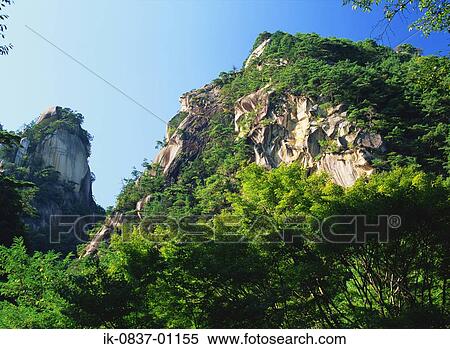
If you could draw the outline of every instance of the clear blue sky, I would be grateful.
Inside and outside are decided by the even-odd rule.
[[[258,34],[263,31],[314,32],[326,36],[342,37],[359,40],[370,37],[374,27],[382,15],[381,10],[368,14],[352,11],[351,7],[341,7],[341,0],[255,1],[223,1],[81,0],[74,1],[52,0],[15,0],[15,4],[8,9],[10,16],[8,38],[15,46],[8,57],[0,57],[1,82],[0,87],[0,123],[10,130],[15,130],[34,119],[42,110],[51,105],[59,105],[77,110],[85,116],[85,127],[94,137],[90,166],[98,179],[94,184],[94,195],[102,206],[112,205],[120,190],[122,179],[129,176],[134,166],[139,168],[144,158],[154,158],[156,141],[163,138],[165,130],[164,124],[70,59],[25,27],[29,26],[162,118],[167,121],[178,111],[178,97],[184,92],[201,86],[213,79],[222,71],[241,66]],[[448,53],[448,38],[445,34],[433,35],[427,39],[418,34],[406,41],[423,49],[426,54]],[[389,39],[392,46],[411,35],[406,24],[400,20],[394,23]]]

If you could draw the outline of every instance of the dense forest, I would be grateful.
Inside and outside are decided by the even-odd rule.
[[[178,136],[184,140],[200,139],[202,146],[195,154],[181,154],[181,166],[169,177],[157,163],[144,163],[142,172],[136,172],[126,181],[114,207],[107,210],[108,215],[137,215],[136,204],[146,197],[137,222],[124,223],[109,240],[101,243],[95,254],[80,258],[74,254],[63,255],[53,252],[29,252],[24,234],[23,218],[31,213],[30,196],[39,195],[39,184],[30,176],[19,176],[12,170],[0,174],[0,227],[4,245],[0,247],[0,327],[53,328],[448,328],[450,324],[449,288],[450,268],[450,62],[448,57],[423,56],[419,49],[406,44],[393,49],[368,40],[358,42],[309,34],[261,33],[251,52],[266,42],[264,51],[241,68],[222,73],[211,83],[220,93],[220,106],[194,134],[184,133]],[[286,94],[320,100],[319,111],[338,105],[346,106],[348,121],[356,127],[381,134],[387,151],[376,151],[371,161],[376,174],[358,179],[354,185],[346,188],[335,184],[326,173],[309,171],[296,162],[269,169],[255,164],[252,146],[245,137],[236,137],[233,109],[239,99],[268,86],[272,89],[274,110]],[[376,224],[379,216],[400,216],[402,225],[392,228],[385,244],[369,236],[364,242],[345,239],[354,229],[344,224],[335,231],[339,244],[318,234],[318,222],[326,222],[330,216],[366,216],[368,224]],[[159,143],[164,147],[189,115],[182,111],[169,122],[167,138]],[[6,147],[14,147],[23,135],[0,131],[0,142]],[[327,152],[334,153],[340,151],[328,145]],[[163,223],[153,223],[160,216],[166,217]],[[79,245],[79,256],[86,246]],[[201,105],[204,101],[190,101]]]

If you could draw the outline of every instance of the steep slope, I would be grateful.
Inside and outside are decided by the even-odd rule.
[[[137,213],[140,219],[157,214],[180,216],[188,214],[215,214],[230,206],[227,196],[239,191],[239,178],[235,175],[251,161],[271,170],[283,164],[300,163],[309,173],[322,172],[338,185],[348,187],[378,171],[389,170],[397,166],[414,165],[435,174],[447,174],[450,145],[449,108],[450,66],[448,58],[419,55],[419,51],[407,44],[394,49],[378,45],[370,40],[355,42],[343,39],[323,38],[314,34],[289,34],[278,32],[273,34],[263,33],[257,38],[252,51],[241,70],[222,73],[210,84],[181,96],[181,110],[169,123],[163,148],[141,176],[130,179],[119,196],[116,207],[117,216],[112,219],[114,225],[102,232],[108,235],[120,226],[120,214]],[[87,250],[94,251],[96,247],[91,245]],[[95,239],[95,246],[103,239]]]
[[[183,163],[196,157],[203,147],[206,139],[201,137],[201,131],[208,127],[211,116],[219,112],[222,107],[220,100],[220,91],[215,85],[208,85],[200,89],[192,91],[185,94],[180,97],[181,108],[176,117],[172,119],[167,128],[166,137],[167,143],[155,158],[153,162],[159,165],[163,169],[163,173],[170,178],[175,180]]]
[[[330,106],[326,109],[319,105],[324,105],[328,101],[314,100],[305,96],[297,96],[290,94],[284,94],[273,101],[273,91],[263,89],[237,100],[235,108],[235,130],[239,137],[246,137],[252,145],[254,150],[256,163],[270,169],[278,167],[283,163],[288,164],[297,162],[311,171],[321,171],[327,173],[334,182],[342,186],[352,186],[357,179],[371,174],[375,170],[370,161],[375,157],[370,153],[374,150],[382,150],[383,143],[380,134],[370,134],[346,120],[347,112],[342,104],[334,107]]]
[[[19,179],[30,181],[36,184],[36,194],[32,200],[32,204],[36,211],[34,215],[25,219],[28,229],[26,239],[30,248],[34,250],[42,250],[53,249],[65,252],[74,251],[77,245],[85,240],[86,236],[76,236],[73,230],[69,231],[61,225],[76,220],[76,216],[80,216],[96,213],[101,213],[102,209],[97,206],[92,196],[92,184],[94,177],[90,170],[88,159],[90,152],[90,136],[81,126],[84,117],[66,108],[51,107],[40,115],[37,121],[27,126],[21,134],[20,146],[9,152],[9,170]]]

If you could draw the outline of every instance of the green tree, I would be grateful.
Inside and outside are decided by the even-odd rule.
[[[66,272],[70,257],[61,260],[58,254],[51,252],[45,254],[37,252],[32,255],[28,255],[22,239],[16,239],[10,249],[0,245],[0,328],[70,328],[76,325],[66,314],[69,304],[61,295],[62,285],[67,285],[69,281]]]
[[[387,21],[391,21],[399,15],[418,10],[421,14],[417,20],[410,24],[410,28],[420,30],[426,35],[428,35],[432,32],[437,32],[441,31],[450,33],[450,2],[447,0],[343,0],[344,5],[351,4],[354,9],[360,8],[363,10],[368,12],[372,10],[374,6],[383,5],[385,17]]]
[[[156,246],[142,235],[132,230],[128,231],[124,228],[122,236],[117,235],[113,237],[110,246],[102,248],[98,253],[98,258],[87,258],[73,261],[68,269],[67,274],[70,281],[64,289],[64,295],[72,305],[68,312],[79,328],[97,328],[101,327],[114,328],[150,328],[161,327],[162,323],[158,320],[149,304],[149,297],[157,296],[148,291],[161,267],[160,253]]]
[[[27,214],[32,214],[32,208],[29,202],[33,194],[33,184],[29,182],[19,181],[6,174],[3,165],[3,161],[0,161],[0,244],[5,245],[10,245],[15,236],[21,236],[24,232],[24,226],[21,219]],[[13,133],[3,131],[0,126],[0,147],[9,149],[12,147],[17,147],[21,138]]]
[[[398,168],[390,172],[374,175],[368,180],[361,179],[351,188],[343,189],[318,176],[307,177],[304,171],[297,164],[268,171],[252,166],[242,171],[242,193],[231,197],[236,212],[245,218],[238,231],[245,236],[275,236],[282,232],[282,222],[290,221],[289,217],[304,217],[297,229],[292,231],[296,236],[306,238],[306,242],[292,242],[282,249],[280,261],[290,261],[290,266],[278,267],[286,272],[284,279],[300,288],[286,304],[302,304],[308,295],[312,296],[311,302],[317,309],[315,320],[325,327],[441,327],[448,326],[448,278],[450,212],[449,197],[449,181],[428,175],[414,167]],[[313,233],[317,230],[316,221],[307,217],[314,217],[322,222],[336,215],[358,215],[366,217],[367,221],[375,223],[380,215],[399,215],[403,221],[401,227],[391,231],[388,244],[381,244],[378,240],[369,238],[365,243],[330,243]],[[337,234],[348,234],[354,232],[354,226],[336,230]],[[261,214],[271,218],[272,224],[264,226],[260,220]],[[269,243],[260,247],[269,253],[273,253]],[[297,274],[291,272],[298,270]]]

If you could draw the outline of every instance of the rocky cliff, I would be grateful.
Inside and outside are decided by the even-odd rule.
[[[180,168],[186,161],[195,158],[203,147],[206,140],[201,135],[201,131],[208,127],[210,117],[222,109],[222,104],[220,101],[220,90],[217,86],[211,85],[207,85],[202,88],[183,94],[180,98],[180,110],[176,117],[169,122],[166,133],[166,144],[162,150],[158,153],[153,162],[161,167],[165,175],[172,179],[176,178]],[[178,120],[175,128],[174,126],[174,120]]]
[[[300,164],[308,174],[323,173],[335,184],[347,188],[379,171],[389,170],[398,166],[414,165],[442,175],[449,166],[443,159],[447,158],[448,126],[441,111],[447,108],[444,102],[436,108],[427,104],[430,93],[439,94],[446,81],[440,82],[441,87],[418,85],[414,74],[425,66],[443,65],[448,64],[434,57],[419,57],[415,54],[378,45],[372,40],[354,42],[345,39],[323,38],[315,34],[289,34],[277,32],[260,34],[241,69],[221,73],[213,82],[181,96],[179,113],[168,123],[164,146],[141,176],[130,181],[119,196],[114,215],[108,220],[87,249],[87,254],[95,253],[99,242],[109,238],[111,233],[120,229],[124,214],[133,213],[141,220],[152,215],[215,214],[228,207],[227,194],[240,195],[239,171],[253,162],[269,170],[285,164]],[[422,97],[418,98],[419,89]]]
[[[311,172],[323,171],[337,184],[346,187],[353,185],[358,178],[369,176],[376,170],[371,163],[374,152],[386,152],[381,135],[357,127],[346,119],[347,111],[343,104],[334,106],[325,100],[314,100],[305,96],[297,96],[288,93],[275,95],[269,86],[265,87],[235,101],[232,117],[234,125],[234,133],[232,137],[238,140],[243,138],[253,148],[253,156],[251,160],[266,168],[274,168],[283,164],[299,163]],[[175,182],[179,173],[191,161],[200,155],[208,141],[213,142],[201,133],[210,126],[211,118],[218,113],[227,113],[226,108],[221,97],[221,88],[213,83],[180,96],[180,111],[168,124],[166,134],[166,143],[156,156],[153,163],[158,166],[168,182]],[[126,220],[122,212],[117,212],[104,223],[87,246],[82,256],[95,254],[101,241],[109,241],[112,232],[121,232],[121,226]],[[138,219],[142,219],[142,211],[152,199],[153,195],[145,195],[136,204],[136,212]],[[139,179],[135,186],[141,186]],[[155,176],[154,169],[149,175]]]
[[[384,151],[382,137],[378,134],[373,134],[355,126],[346,119],[347,113],[346,108],[342,105],[333,106],[326,100],[314,99],[304,96],[296,96],[288,93],[279,95],[275,97],[273,91],[268,87],[243,97],[236,102],[234,115],[235,119],[235,131],[239,137],[246,137],[254,148],[255,162],[267,168],[276,168],[282,163],[289,164],[297,161],[304,167],[312,171],[322,171],[328,174],[333,181],[342,186],[351,186],[358,178],[372,174],[374,169],[371,163],[372,156],[371,150]]]
[[[13,157],[14,163],[14,170],[18,176],[37,184],[37,193],[33,200],[33,205],[36,211],[34,216],[26,219],[28,230],[26,238],[31,249],[42,250],[53,249],[65,252],[75,250],[77,244],[82,243],[86,237],[84,232],[78,235],[73,231],[62,227],[62,223],[69,223],[68,219],[73,221],[78,216],[102,212],[93,199],[92,190],[92,184],[94,177],[89,167],[88,160],[90,153],[90,135],[80,126],[83,120],[82,116],[66,108],[52,107],[40,114],[36,122],[32,123],[24,130],[20,144]]]
[[[334,106],[325,100],[317,100],[304,96],[297,96],[288,93],[275,96],[269,86],[241,98],[234,105],[235,138],[246,138],[254,149],[254,162],[267,168],[274,168],[283,163],[287,164],[298,162],[311,171],[322,171],[328,174],[333,181],[342,186],[351,186],[359,178],[373,174],[374,168],[371,164],[373,151],[382,152],[386,151],[381,135],[357,127],[346,119],[347,113],[344,104]],[[176,177],[180,165],[197,154],[203,147],[204,139],[198,138],[199,130],[207,127],[209,116],[223,108],[219,100],[220,87],[209,85],[182,96],[180,113],[186,113],[185,118],[171,134],[168,127],[168,143],[155,157],[154,162],[162,167],[164,173],[171,178]]]
[[[322,171],[328,174],[333,181],[342,186],[351,186],[359,178],[373,174],[374,168],[370,161],[374,159],[373,153],[386,153],[386,148],[381,135],[368,129],[358,127],[347,119],[347,107],[343,104],[333,104],[330,98],[320,96],[316,98],[304,95],[298,95],[288,92],[277,92],[270,84],[238,99],[234,104],[234,119],[236,138],[246,138],[254,150],[254,162],[268,168],[276,168],[282,163],[288,164],[298,162],[311,171]],[[154,159],[154,163],[159,164],[165,174],[172,178],[176,176],[179,166],[187,159],[195,157],[203,146],[204,140],[198,138],[199,130],[207,127],[209,117],[225,108],[220,97],[222,92],[218,84],[211,84],[185,94],[180,99],[180,114],[184,115],[183,121],[174,129],[170,122],[166,134],[167,144]],[[270,37],[264,39],[250,54],[243,69],[249,69],[253,63],[258,71],[265,62],[257,61],[271,41]],[[288,64],[286,59],[276,65]]]
[[[59,178],[61,182],[74,184],[74,193],[82,203],[89,204],[92,200],[92,175],[88,164],[89,150],[90,145],[85,143],[78,133],[64,128],[57,128],[54,132],[48,135],[38,143],[34,152],[31,157],[41,162],[41,167],[50,167],[59,173]],[[61,114],[61,107],[53,107],[40,115],[37,125],[41,125],[46,122],[57,121]]]

